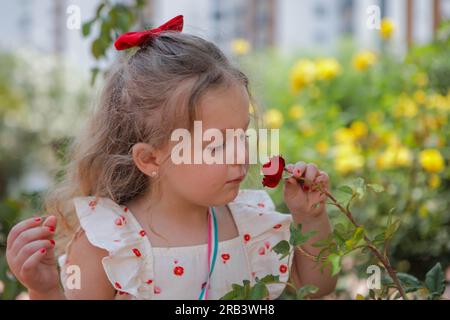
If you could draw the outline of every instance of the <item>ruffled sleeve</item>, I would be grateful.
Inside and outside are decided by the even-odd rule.
[[[286,257],[280,260],[280,256],[271,249],[279,242],[283,240],[289,241],[290,235],[289,227],[292,220],[291,215],[277,212],[274,204],[268,193],[264,190],[241,189],[234,201],[228,205],[233,213],[239,232],[243,238],[244,246],[253,280],[257,277],[261,279],[268,274],[279,275],[280,281],[284,282],[288,281],[293,259]],[[272,284],[268,286],[269,292],[269,299],[275,299],[281,294],[285,287],[285,284]]]
[[[95,246],[107,250],[109,254],[101,260],[106,274],[110,282],[116,289],[121,294],[129,293],[138,299],[151,299],[154,291],[153,284],[153,279],[154,273],[152,259],[152,249],[149,242],[146,239],[145,231],[140,229],[139,225],[127,207],[121,206],[108,198],[84,197],[78,197],[73,199],[76,211],[80,222],[80,226],[84,229],[88,240]]]

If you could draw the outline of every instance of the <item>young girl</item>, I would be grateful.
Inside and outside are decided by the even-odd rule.
[[[9,233],[7,241],[7,259],[11,270],[20,282],[28,288],[31,299],[219,299],[232,289],[232,284],[249,280],[251,284],[269,274],[279,275],[281,282],[291,281],[297,288],[310,283],[320,289],[312,297],[320,297],[334,290],[336,281],[326,268],[323,272],[313,259],[319,250],[311,245],[331,233],[324,202],[325,198],[315,187],[318,183],[328,189],[328,176],[314,165],[301,162],[289,166],[290,172],[307,180],[303,187],[292,176],[285,179],[284,198],[290,214],[277,213],[269,195],[263,190],[238,190],[248,170],[248,152],[245,164],[174,164],[170,154],[176,143],[170,137],[175,128],[192,129],[193,120],[201,120],[204,131],[209,128],[246,130],[250,120],[248,81],[245,75],[234,67],[214,44],[195,36],[181,33],[183,22],[181,15],[156,29],[122,35],[116,42],[116,49],[139,48],[111,72],[104,88],[99,106],[74,144],[66,179],[46,200],[46,212],[57,213],[62,224],[59,228],[65,254],[57,256],[54,238],[57,221],[56,215],[30,218],[19,223]],[[282,240],[290,240],[289,226],[292,221],[302,224],[302,231],[316,230],[315,236],[289,259],[280,257],[271,248]],[[285,284],[270,284],[268,299],[277,299],[285,288]],[[228,146],[216,146],[214,152]]]

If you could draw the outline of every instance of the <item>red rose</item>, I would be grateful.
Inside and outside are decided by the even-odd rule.
[[[282,179],[283,171],[285,167],[285,161],[282,156],[275,156],[270,158],[269,162],[265,163],[262,168],[262,170],[264,177],[262,181],[263,186],[267,187],[272,188],[276,187]]]

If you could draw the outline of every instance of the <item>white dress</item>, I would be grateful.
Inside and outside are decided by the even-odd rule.
[[[165,248],[152,246],[143,229],[128,208],[119,205],[107,197],[96,200],[94,196],[73,198],[80,224],[91,244],[109,251],[109,256],[102,258],[103,267],[110,282],[117,290],[116,299],[197,299],[205,282],[207,273],[207,244],[193,246]],[[293,259],[286,257],[282,259],[271,248],[282,240],[289,240],[290,235],[289,226],[292,220],[291,215],[277,212],[271,198],[265,190],[242,189],[233,201],[228,204],[240,235],[233,239],[219,242],[217,258],[209,289],[209,299],[219,299],[232,289],[231,285],[235,283],[241,285],[246,278],[254,285],[256,276],[261,279],[268,274],[279,275],[282,282],[288,281],[289,273]],[[285,284],[269,284],[269,299],[276,299],[285,288]],[[67,276],[64,271],[66,253],[58,258],[61,269],[61,279],[63,287]]]

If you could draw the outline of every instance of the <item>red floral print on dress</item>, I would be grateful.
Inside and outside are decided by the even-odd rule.
[[[149,279],[145,282],[150,285],[153,283],[153,280]]]
[[[288,269],[287,265],[283,264],[281,264],[279,268],[279,271],[282,273],[286,273],[287,269]]]
[[[126,220],[124,216],[121,215],[119,218],[115,219],[115,223],[117,226],[121,226],[125,224],[126,224]]]
[[[90,201],[88,205],[89,205],[89,207],[93,210],[95,210],[95,208],[97,204],[97,202],[93,200],[91,201]]]
[[[142,230],[139,232],[140,236],[144,237],[146,234],[145,230]]]
[[[154,289],[154,293],[156,294],[160,294],[161,292],[161,288],[157,286],[155,286]]]
[[[272,228],[276,229],[280,229],[282,225],[283,224],[277,224]]]
[[[250,234],[244,234],[244,236],[243,237],[245,242],[248,242],[251,238]]]
[[[184,272],[184,268],[180,266],[176,266],[175,268],[174,266],[173,273],[177,276],[182,276]]]
[[[115,284],[114,284],[117,289],[122,289],[122,287],[119,282],[115,282]]]
[[[261,202],[257,204],[258,207],[263,208],[265,207],[265,204]]]
[[[266,247],[261,247],[260,249],[259,247],[258,254],[260,255],[264,255],[266,251],[265,248]]]
[[[228,253],[224,253],[221,255],[223,263],[226,263],[230,258],[230,254]]]
[[[141,253],[137,248],[132,248],[133,253],[138,257],[141,257],[142,254]]]

